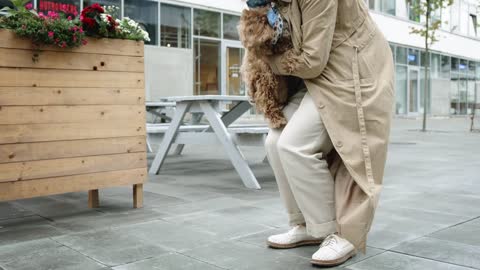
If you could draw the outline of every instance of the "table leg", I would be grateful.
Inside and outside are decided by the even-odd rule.
[[[221,143],[226,151],[230,159],[236,170],[239,174],[245,186],[249,188],[257,189],[261,188],[256,178],[247,163],[244,157],[240,151],[237,145],[235,144],[224,123],[219,115],[213,107],[211,103],[207,101],[201,101],[200,105],[206,117],[218,138]]]
[[[149,134],[146,134],[146,143],[148,152],[151,153],[153,152],[153,149],[150,142],[149,138]]]
[[[143,184],[136,184],[134,185],[133,186],[133,204],[134,208],[142,208],[143,206]]]
[[[203,113],[191,113],[191,118],[192,116],[190,123],[191,125],[195,125],[200,123],[202,116],[203,118]],[[185,146],[184,144],[178,144],[175,148],[172,154],[173,155],[181,155]]]
[[[175,114],[166,133],[160,146],[159,150],[156,155],[149,170],[150,174],[158,174],[159,171],[166,157],[174,139],[181,124],[185,116],[191,105],[191,102],[178,102],[176,108]]]
[[[88,204],[89,208],[98,208],[99,206],[99,190],[97,189],[95,190],[89,190],[88,193]]]
[[[222,116],[222,120],[225,126],[227,127],[239,118],[253,106],[248,102],[246,101],[242,101],[237,104],[229,111],[224,115]]]

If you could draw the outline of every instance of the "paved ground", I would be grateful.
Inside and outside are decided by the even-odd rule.
[[[268,235],[285,230],[286,221],[272,172],[267,165],[259,163],[264,155],[262,148],[245,149],[263,188],[259,191],[246,190],[230,164],[218,149],[186,147],[185,156],[169,158],[161,175],[151,178],[146,187],[146,207],[139,210],[131,209],[130,189],[118,188],[101,191],[102,208],[93,211],[87,208],[86,193],[77,193],[4,203],[0,203],[0,269],[9,270],[45,269],[78,270],[110,269],[119,270],[160,269],[193,269],[197,270],[230,269],[311,269],[309,258],[317,247],[309,247],[283,251],[267,249],[263,243]],[[415,131],[420,125],[419,120],[395,120],[384,191],[368,244],[368,254],[358,256],[347,264],[344,269],[361,270],[391,269],[396,270],[448,270],[480,269],[480,133],[472,134],[466,132],[468,124],[464,119],[442,120],[431,120],[431,133],[420,133]]]

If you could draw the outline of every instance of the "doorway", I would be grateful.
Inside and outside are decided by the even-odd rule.
[[[232,41],[224,41],[222,48],[222,93],[224,95],[229,95],[246,96],[245,85],[241,79],[240,68],[242,64],[244,53],[244,49],[242,47],[240,42]]]

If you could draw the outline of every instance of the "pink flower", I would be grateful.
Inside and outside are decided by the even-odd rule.
[[[83,34],[84,32],[83,28],[79,28],[79,32]]]
[[[46,17],[43,12],[39,12],[38,14],[41,19],[45,19]]]
[[[82,39],[82,45],[87,45],[88,41],[84,39],[83,41]]]
[[[29,10],[33,9],[33,4],[30,2],[26,4],[25,7],[25,8]]]
[[[59,17],[58,13],[57,13],[53,11],[48,11],[47,16],[51,18],[52,19],[58,19]]]
[[[48,33],[48,37],[51,38],[55,37],[54,36],[54,32],[53,31],[49,31]]]
[[[65,40],[63,43],[62,41],[61,47],[64,48],[67,46]]]
[[[71,18],[73,17],[69,16],[68,15],[67,20],[71,21],[73,19]]]

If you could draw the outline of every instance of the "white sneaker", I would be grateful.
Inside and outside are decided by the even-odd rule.
[[[324,238],[315,238],[307,234],[305,226],[297,225],[290,230],[286,233],[275,235],[270,236],[267,241],[268,246],[275,248],[285,249],[289,248],[293,248],[306,245],[316,245],[322,243]]]
[[[354,246],[347,240],[342,238],[335,234],[331,234],[333,235],[328,236],[320,246],[318,251],[312,255],[311,263],[314,265],[328,267],[336,266],[342,264],[348,260],[356,255],[356,250]]]

